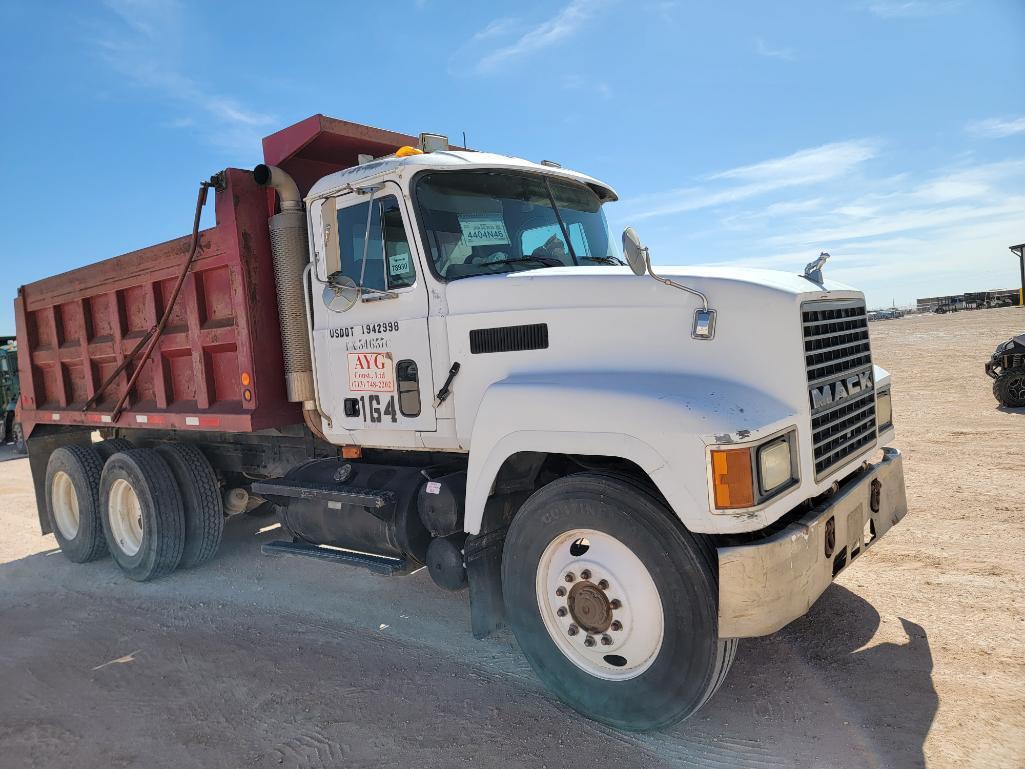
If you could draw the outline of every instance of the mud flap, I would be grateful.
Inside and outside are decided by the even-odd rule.
[[[464,554],[470,593],[471,624],[474,637],[482,640],[504,625],[505,616],[501,577],[502,556],[507,526],[481,535],[470,536],[466,541],[464,547]]]

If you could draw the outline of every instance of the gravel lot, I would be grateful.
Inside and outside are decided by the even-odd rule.
[[[230,520],[221,553],[212,564],[152,584],[136,584],[122,577],[109,559],[77,567],[58,554],[52,536],[39,537],[27,459],[0,462],[0,767],[374,767],[383,766],[562,767],[606,766],[763,767],[1025,767],[1025,528],[1025,413],[998,409],[981,366],[997,342],[1025,329],[1025,311],[1006,309],[880,322],[872,325],[875,359],[892,372],[899,447],[905,451],[910,515],[893,532],[846,571],[806,617],[773,636],[744,642],[724,688],[696,718],[662,734],[624,735],[581,718],[547,695],[522,658],[509,632],[479,643],[470,636],[466,596],[437,590],[423,572],[405,579],[386,579],[358,570],[293,558],[262,558],[258,544],[276,538],[272,520]]]

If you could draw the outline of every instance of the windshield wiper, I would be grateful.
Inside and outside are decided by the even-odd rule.
[[[505,259],[481,263],[486,266],[511,264],[532,263],[537,263],[545,267],[553,267],[564,266],[562,262],[555,258],[536,255],[526,255],[524,256]]]
[[[611,255],[607,256],[584,256],[580,258],[602,264],[618,266],[623,266],[627,263],[615,256]]]
[[[550,185],[548,177],[544,175],[543,179],[546,191],[563,235],[572,260],[574,265],[579,265],[579,261],[574,250],[568,230],[560,212]]]

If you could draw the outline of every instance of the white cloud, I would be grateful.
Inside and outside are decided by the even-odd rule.
[[[792,49],[784,48],[779,49],[770,47],[763,38],[759,37],[755,41],[755,49],[756,53],[762,56],[770,58],[777,58],[782,60],[791,61],[796,60],[796,54]]]
[[[494,72],[504,63],[547,48],[565,41],[577,33],[581,26],[601,8],[607,4],[607,0],[572,0],[554,16],[535,26],[525,30],[508,43],[481,57],[473,69],[479,74]],[[518,26],[514,20],[505,18],[493,21],[473,36],[471,42],[507,36]]]
[[[105,6],[117,18],[98,25],[91,42],[99,57],[112,69],[133,85],[149,90],[172,103],[172,111],[182,114],[164,123],[181,129],[202,125],[207,141],[232,151],[259,152],[261,134],[276,121],[272,114],[248,108],[233,97],[218,92],[187,75],[180,61],[181,52],[187,42],[181,5],[175,0],[105,0]]]
[[[969,133],[982,138],[1003,138],[1020,133],[1025,132],[1025,117],[1006,119],[992,118],[971,123],[965,128]]]
[[[884,19],[899,18],[921,18],[949,13],[958,9],[962,4],[960,0],[873,0],[864,6],[871,13]]]
[[[626,207],[633,211],[635,219],[646,219],[730,204],[784,189],[818,184],[846,175],[877,154],[876,142],[869,140],[854,140],[828,144],[795,152],[790,155],[715,173],[705,177],[705,185],[680,188],[666,192],[646,195],[636,198]]]
[[[729,264],[797,271],[824,249],[833,255],[826,273],[865,291],[871,305],[910,304],[917,297],[1012,286],[1017,282],[1017,267],[1006,246],[1023,241],[1022,214],[1025,204],[1025,157],[1009,157],[999,162],[979,163],[968,157],[951,166],[922,171],[893,173],[893,153],[882,159],[873,140],[830,144],[700,177],[692,187],[624,199],[622,210],[608,211],[615,227],[647,220],[641,230],[657,264],[704,263]]]

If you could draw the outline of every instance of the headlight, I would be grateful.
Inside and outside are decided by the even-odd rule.
[[[786,437],[782,437],[761,447],[758,452],[759,481],[761,493],[766,496],[792,480],[792,464],[790,443]]]
[[[715,448],[710,451],[712,498],[715,509],[722,510],[753,508],[767,502],[794,484],[798,477],[794,454],[796,433],[792,430],[786,434],[771,439],[759,445],[739,448]]]
[[[876,399],[876,413],[877,429],[882,430],[892,426],[892,416],[891,393],[889,389],[877,393]]]

